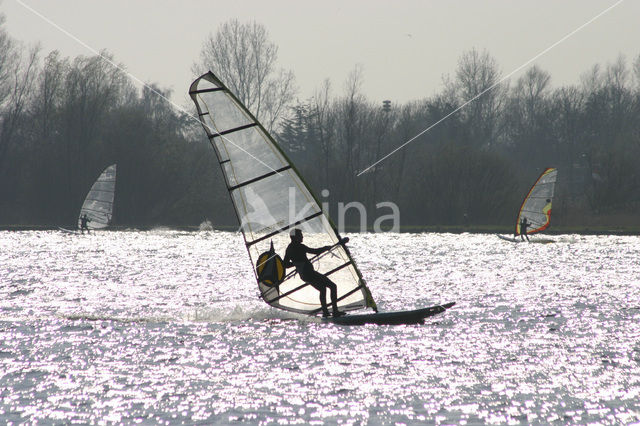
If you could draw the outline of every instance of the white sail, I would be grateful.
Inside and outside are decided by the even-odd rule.
[[[342,310],[351,310],[369,307],[376,309],[375,303],[348,249],[339,243],[340,237],[334,225],[325,214],[306,183],[269,133],[236,97],[213,73],[209,72],[195,80],[191,85],[189,93],[197,108],[200,120],[217,155],[240,225],[262,298],[269,304],[280,309],[311,314],[321,310],[318,291],[302,281],[294,271],[286,275],[280,264],[266,268],[264,262],[274,258],[276,253],[283,254],[290,241],[289,233],[295,227],[303,231],[306,245],[311,247],[332,246],[331,250],[311,259],[317,271],[329,277],[338,287],[338,307]],[[265,279],[264,271],[272,271],[272,275]]]
[[[89,219],[88,226],[89,229],[101,229],[106,227],[111,223],[116,181],[116,163],[105,169],[94,183],[87,195],[82,206],[78,219],[78,229],[81,225],[81,218],[86,214]]]
[[[557,175],[557,168],[546,168],[536,181],[524,199],[516,219],[515,235],[521,235],[520,223],[525,217],[530,225],[527,227],[526,234],[532,234],[542,231],[550,225],[552,203]]]

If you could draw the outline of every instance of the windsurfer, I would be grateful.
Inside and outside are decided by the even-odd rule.
[[[524,241],[525,236],[527,240],[529,243],[530,241],[527,234],[527,228],[528,228],[530,224],[527,220],[524,216],[520,223],[520,232],[521,240]]]
[[[89,219],[86,213],[84,215],[80,217],[81,222],[81,226],[80,229],[83,234],[85,229],[86,229],[89,234],[88,222],[92,221]]]
[[[324,317],[328,317],[330,313],[327,307],[326,294],[326,290],[330,289],[333,316],[336,317],[346,314],[338,310],[337,303],[337,285],[327,277],[314,270],[313,266],[306,256],[307,253],[317,255],[330,250],[331,246],[326,246],[318,248],[310,248],[303,244],[303,235],[301,229],[293,229],[290,233],[291,242],[288,246],[283,261],[285,268],[291,267],[295,267],[302,280],[312,286],[320,292],[320,301]],[[340,242],[345,243],[346,239]]]

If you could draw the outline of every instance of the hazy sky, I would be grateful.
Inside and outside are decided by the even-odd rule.
[[[90,55],[94,54],[20,4],[26,4],[96,50],[106,49],[136,77],[174,91],[173,100],[187,105],[186,93],[193,78],[190,69],[208,35],[215,32],[221,23],[233,18],[246,22],[254,20],[267,28],[271,40],[279,47],[279,65],[293,71],[300,89],[299,98],[309,97],[327,77],[331,80],[334,94],[342,94],[345,79],[358,63],[362,65],[364,74],[363,92],[370,100],[379,101],[385,99],[400,102],[427,97],[442,90],[442,75],[454,74],[460,54],[472,48],[485,49],[497,60],[504,75],[509,73],[618,1],[616,0],[467,0],[325,0],[321,1],[291,0],[187,0],[183,1],[155,0],[0,0],[0,13],[5,13],[7,29],[12,37],[26,43],[41,42],[45,54],[57,48],[64,56]],[[534,62],[551,74],[553,86],[578,83],[581,74],[597,63],[605,65],[624,53],[629,65],[640,55],[640,0],[626,0]],[[513,82],[522,71],[511,77]]]

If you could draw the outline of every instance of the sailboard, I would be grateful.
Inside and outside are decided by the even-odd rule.
[[[318,291],[302,280],[295,271],[287,273],[277,252],[283,253],[290,241],[289,234],[292,229],[299,229],[304,233],[305,243],[311,247],[328,247],[327,251],[309,258],[316,270],[337,284],[338,297],[337,306],[340,311],[353,311],[367,309],[377,312],[377,306],[356,263],[334,224],[322,209],[316,197],[293,164],[270,134],[246,107],[211,71],[195,79],[190,87],[189,94],[195,104],[199,119],[215,152],[225,180],[251,262],[261,298],[272,307],[301,314],[314,315],[322,311]]]
[[[109,226],[111,222],[115,195],[116,178],[117,164],[112,164],[103,171],[95,181],[87,194],[81,207],[77,222],[77,229],[81,228],[82,218],[85,214],[89,219],[87,226],[90,230],[103,229]],[[58,228],[65,232],[77,233],[77,230],[71,230],[63,228]]]
[[[424,323],[426,318],[439,314],[454,306],[455,302],[419,309],[407,311],[384,312],[355,315],[350,315],[334,318],[333,317],[323,318],[323,321],[327,321],[343,325],[363,325],[367,324],[386,325],[411,324],[420,324]]]
[[[504,240],[512,242],[521,242],[523,233],[521,227],[523,219],[526,219],[528,225],[524,233],[529,235],[541,232],[548,228],[550,224],[552,208],[552,203],[557,175],[557,168],[546,168],[536,180],[525,197],[516,216],[515,227],[513,237],[498,234],[498,237]],[[554,242],[550,239],[537,239],[530,242],[547,243]]]
[[[527,239],[523,240],[519,237],[508,236],[499,234],[496,234],[498,238],[502,239],[503,240],[515,243],[526,242],[531,243],[544,244],[553,243],[556,241],[555,240],[548,238],[538,238],[531,240],[527,241]]]

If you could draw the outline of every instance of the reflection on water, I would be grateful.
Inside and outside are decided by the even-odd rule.
[[[422,325],[344,327],[271,309],[260,301],[246,252],[239,234],[207,231],[193,233],[159,230],[150,232],[102,232],[87,237],[56,232],[0,232],[0,422],[161,423],[195,422],[308,423],[630,423],[640,421],[640,239],[636,237],[596,236],[556,236],[554,244],[512,244],[490,235],[414,234],[352,234],[350,246],[381,310],[412,309],[455,300],[456,307]]]

